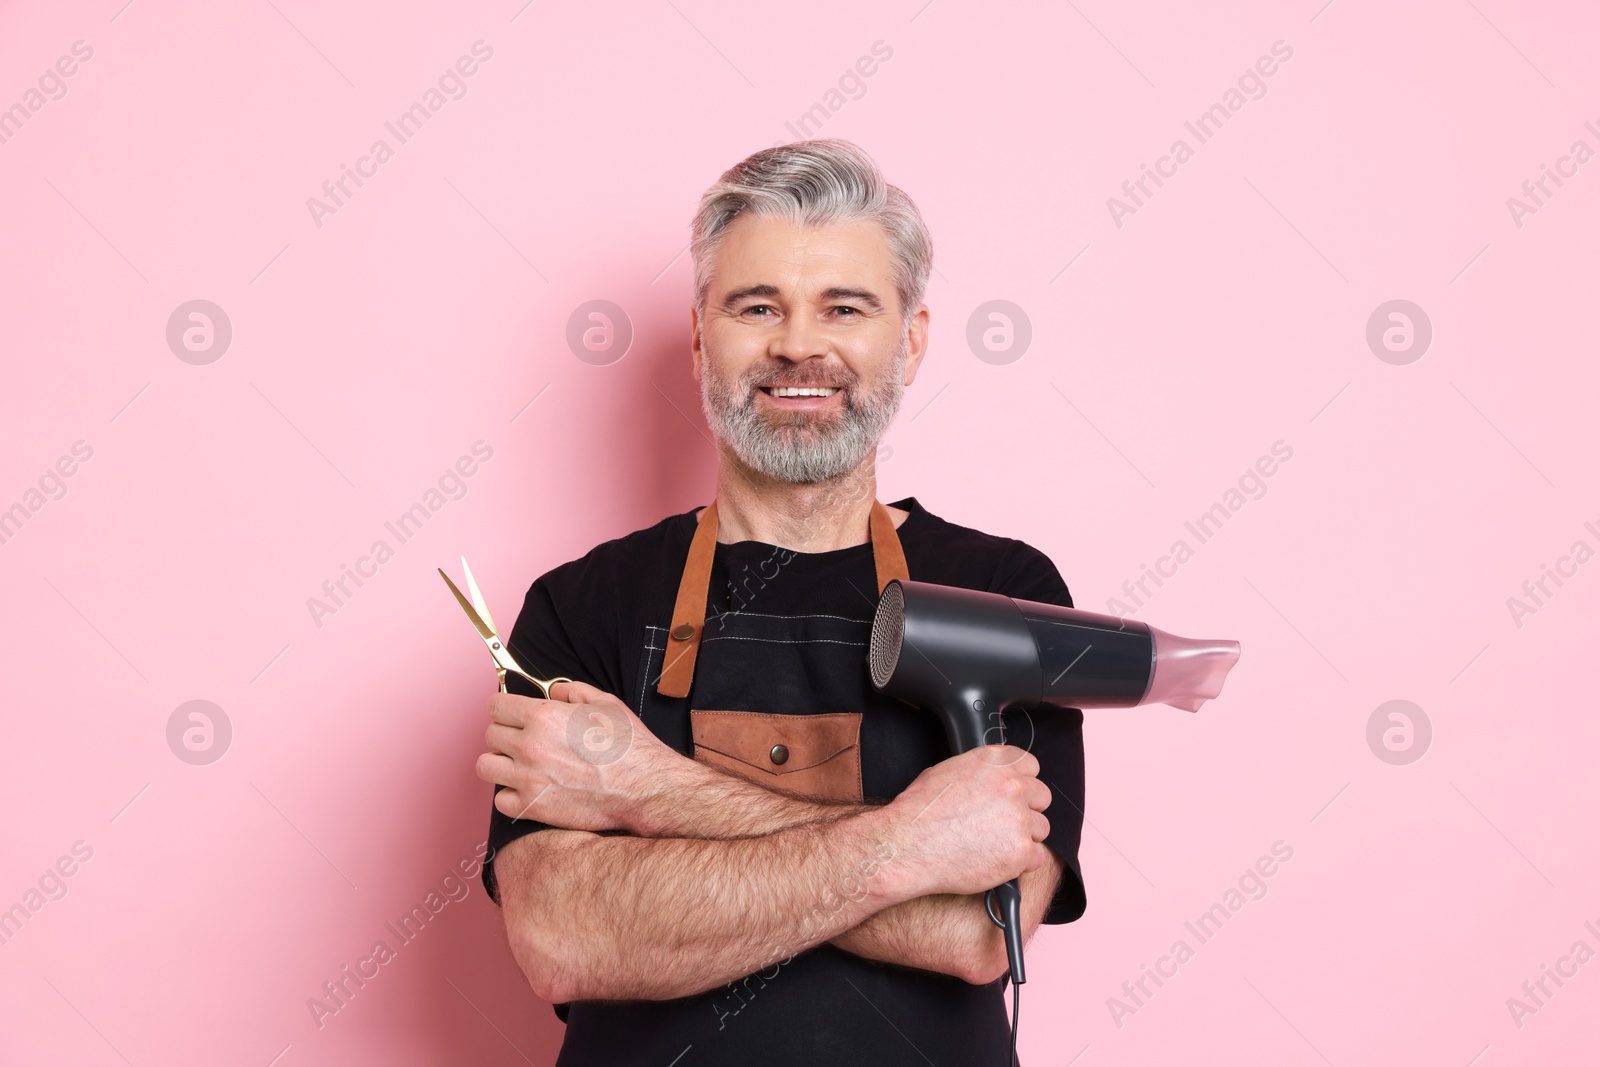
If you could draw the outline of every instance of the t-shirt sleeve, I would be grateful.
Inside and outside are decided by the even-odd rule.
[[[541,678],[569,677],[605,687],[592,664],[577,649],[556,607],[553,575],[548,574],[535,581],[529,590],[508,642],[511,652],[524,669]],[[529,818],[513,819],[492,805],[486,855],[481,877],[485,890],[496,904],[501,904],[492,862],[499,849],[525,834],[552,828],[550,824]],[[514,674],[507,674],[507,690],[518,695],[535,697],[542,696],[532,683]],[[493,792],[498,793],[504,786],[496,784]]]
[[[1078,857],[1084,820],[1085,768],[1081,710],[1046,702],[1033,709],[1010,709],[1003,715],[1008,741],[1033,753],[1040,763],[1039,778],[1052,789],[1052,803],[1045,813],[1051,828],[1044,842],[1061,858],[1065,871],[1042,921],[1047,924],[1064,924],[1080,918],[1086,909],[1086,895]],[[1018,541],[994,591],[1018,599],[1068,607],[1074,606],[1068,589],[1052,561],[1040,551]]]

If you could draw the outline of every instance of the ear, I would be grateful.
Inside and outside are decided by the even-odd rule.
[[[691,305],[691,348],[693,377],[698,383],[701,379],[703,356],[701,341],[700,327],[697,308]]]
[[[929,322],[930,314],[926,304],[922,304],[912,318],[907,328],[908,332],[907,345],[908,349],[905,370],[904,384],[909,387],[914,380],[927,349],[929,334]]]

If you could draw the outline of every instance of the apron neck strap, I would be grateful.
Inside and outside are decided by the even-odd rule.
[[[880,596],[890,581],[897,578],[909,582],[908,567],[900,540],[891,515],[883,504],[875,500],[871,510],[869,523],[876,575],[877,587]]]
[[[689,550],[674,606],[663,670],[656,688],[660,695],[679,698],[688,696],[705,622],[710,579],[718,531],[717,504],[714,499],[701,513]],[[870,513],[870,536],[879,593],[895,578],[910,580],[902,546],[891,515],[883,504],[875,500]]]

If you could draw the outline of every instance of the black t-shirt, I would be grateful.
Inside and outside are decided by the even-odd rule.
[[[788,638],[860,645],[859,671],[834,671],[829,678],[790,678],[761,690],[759,711],[794,714],[861,706],[860,758],[864,799],[890,801],[925,768],[951,755],[936,716],[874,692],[867,670],[866,643],[878,597],[871,544],[817,553],[795,553],[753,540],[715,546],[705,640],[690,697],[673,701],[653,691],[696,519],[692,510],[600,546],[534,581],[509,640],[522,666],[540,677],[568,676],[622,698],[660,740],[689,757],[693,752],[689,710],[703,688],[702,672],[716,669],[713,623],[722,615],[750,617],[780,679]],[[558,1067],[590,1063],[670,1061],[692,1043],[694,1051],[683,1063],[890,1063],[963,1062],[990,1056],[998,1041],[1009,1055],[1009,1034],[1002,994],[1009,977],[978,987],[955,977],[862,959],[825,942],[768,972],[695,996],[668,1001],[582,1002],[554,1006],[568,1028]],[[944,521],[909,497],[893,505],[910,513],[897,530],[912,579],[1072,607],[1069,591],[1049,557],[1021,541],[991,535]],[[1078,919],[1087,907],[1078,855],[1083,820],[1084,764],[1081,711],[1048,705],[1028,711],[1013,709],[1004,716],[1007,742],[1029,749],[1040,762],[1040,778],[1052,787],[1047,844],[1064,861],[1065,873],[1043,921],[1054,925]],[[493,808],[482,880],[491,898],[499,901],[492,860],[505,843],[549,825],[510,818]],[[512,674],[510,691],[535,696],[530,685]]]

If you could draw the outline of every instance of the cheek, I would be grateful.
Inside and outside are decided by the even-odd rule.
[[[857,391],[870,392],[883,388],[888,381],[900,373],[896,368],[896,355],[899,345],[899,338],[890,331],[869,338],[851,339],[850,343],[840,346],[839,353],[848,367],[855,373],[860,383]],[[905,372],[909,374],[911,369],[909,358]]]
[[[705,357],[724,369],[739,369],[765,353],[768,345],[768,331],[752,325],[719,318],[706,323],[702,333],[702,349]]]
[[[699,371],[701,379],[709,377],[721,383],[726,392],[739,393],[741,377],[765,359],[765,348],[749,331],[723,330],[720,336],[706,336]]]

